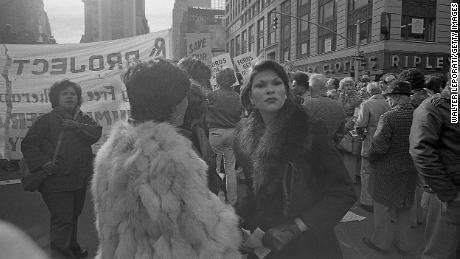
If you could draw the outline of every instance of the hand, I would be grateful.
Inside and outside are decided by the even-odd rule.
[[[279,225],[268,230],[262,238],[262,242],[265,247],[273,251],[280,251],[284,249],[289,243],[299,237],[301,233],[300,229],[297,226],[293,221],[291,223]]]
[[[53,161],[49,161],[42,165],[42,169],[47,173],[50,175],[56,174],[57,173],[59,169],[58,165],[54,162]]]
[[[243,246],[245,245],[240,245],[239,250],[241,254],[250,254],[254,253],[254,249],[249,247]]]
[[[63,119],[61,125],[62,129],[66,129],[75,130],[80,128],[80,123],[77,122],[73,120],[69,119]]]

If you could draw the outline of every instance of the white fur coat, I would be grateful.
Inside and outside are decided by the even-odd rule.
[[[95,204],[96,224],[100,243],[98,257],[102,259],[173,258],[241,258],[238,248],[241,241],[237,217],[232,207],[223,203],[219,198],[210,192],[207,186],[206,165],[193,150],[190,141],[178,133],[174,127],[166,123],[147,122],[134,126],[121,121],[113,128],[107,141],[98,152],[95,162],[95,173],[92,183],[92,192]]]

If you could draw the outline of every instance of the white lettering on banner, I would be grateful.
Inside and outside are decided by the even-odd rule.
[[[108,42],[100,42],[80,44],[32,45],[6,45],[8,50],[0,54],[0,69],[8,78],[12,88],[12,92],[6,92],[4,84],[0,84],[0,137],[0,151],[4,157],[6,152],[9,159],[18,159],[22,157],[20,146],[22,140],[33,123],[40,115],[52,111],[48,96],[50,87],[53,83],[67,77],[81,86],[82,90],[83,103],[81,109],[103,127],[103,136],[99,142],[93,146],[93,151],[104,142],[112,125],[118,120],[127,120],[130,115],[128,99],[125,86],[121,81],[120,75],[127,61],[137,57],[142,62],[158,56],[169,58],[170,41],[169,30],[122,39]],[[13,106],[11,111],[7,111],[5,103],[9,103]],[[11,66],[6,66],[6,58],[11,58]]]
[[[187,49],[187,55],[188,57],[192,57],[202,61],[208,65],[211,61],[212,52],[211,45],[211,35],[208,33],[187,33],[186,35]]]
[[[83,64],[76,64],[76,57],[68,57],[48,59],[40,58],[32,60],[22,59],[13,60],[13,64],[16,68],[16,75],[23,75],[25,68],[30,67],[26,70],[30,70],[33,75],[56,75],[70,73],[81,73],[87,71],[95,71],[119,69],[123,69],[123,64],[122,53],[110,53],[105,56],[101,55],[94,55],[90,56],[87,63]],[[123,55],[126,62],[132,59],[139,59],[139,49],[134,51],[129,51]]]
[[[210,81],[214,91],[217,87],[216,77],[218,72],[219,72],[226,68],[230,68],[234,70],[234,66],[231,60],[230,54],[229,53],[225,53],[215,57],[212,59],[211,68],[211,72],[212,72]],[[238,81],[235,73],[235,77],[236,81],[233,85],[238,85]]]
[[[234,61],[238,69],[238,70],[242,75],[244,77],[249,73],[250,69],[252,66],[252,64],[257,57],[255,53],[251,52],[250,52],[234,57]]]

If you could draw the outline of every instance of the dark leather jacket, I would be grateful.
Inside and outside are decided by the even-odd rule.
[[[437,195],[441,201],[451,201],[457,196],[460,190],[460,123],[451,123],[451,105],[450,92],[446,91],[441,94],[435,95],[423,101],[415,111],[410,137],[410,153],[419,172],[423,177],[426,183]]]

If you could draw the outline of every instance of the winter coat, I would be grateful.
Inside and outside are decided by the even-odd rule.
[[[317,118],[322,120],[327,128],[329,137],[334,145],[340,142],[344,136],[345,120],[345,112],[342,105],[337,101],[330,98],[323,96],[315,97],[310,99],[305,102],[304,106],[309,110],[312,117]]]
[[[241,258],[238,248],[241,240],[237,218],[232,207],[224,204],[218,197],[210,192],[207,186],[206,164],[193,149],[190,141],[178,133],[174,127],[167,123],[157,123],[150,121],[134,126],[125,122],[120,122],[113,128],[107,141],[97,153],[95,164],[95,173],[92,183],[92,192],[94,199],[96,219],[96,226],[99,238],[99,248],[98,257],[102,259],[151,258]]]
[[[75,121],[81,123],[81,127],[78,131],[72,130],[65,130],[59,152],[57,157],[57,161],[59,168],[59,172],[47,178],[40,187],[38,191],[45,192],[54,192],[73,191],[86,187],[89,179],[92,174],[93,155],[91,145],[98,141],[102,132],[102,127],[98,126],[92,118],[80,111]],[[33,172],[38,170],[47,162],[51,161],[58,142],[59,136],[62,130],[61,127],[62,119],[73,119],[73,116],[59,107],[37,118],[27,133],[21,144],[21,149],[25,161],[30,171]]]
[[[460,124],[451,123],[451,96],[448,90],[440,94],[435,95],[423,101],[415,111],[410,136],[410,151],[416,167],[426,182],[437,195],[440,200],[447,202],[455,199],[460,191]]]
[[[217,128],[221,129],[222,128],[228,129],[229,128],[235,128],[241,117],[242,113],[242,106],[241,102],[240,97],[231,87],[224,87],[219,89],[208,94],[208,111],[206,121],[209,129]]]
[[[409,208],[413,205],[417,175],[412,159],[409,154],[409,137],[413,115],[414,108],[412,104],[406,103],[392,108],[381,116],[373,139],[369,151],[369,156],[371,176],[371,188],[370,186],[371,195],[375,201],[388,207],[405,208]]]
[[[258,111],[254,110],[247,119],[243,120],[237,128],[237,135],[234,148],[237,161],[242,167],[246,174],[252,181],[252,185],[245,197],[237,206],[237,212],[244,220],[244,227],[253,230],[259,227],[265,231],[275,226],[288,222],[298,217],[310,228],[279,253],[272,253],[270,258],[326,258],[337,259],[342,257],[339,245],[333,229],[353,204],[356,199],[351,180],[347,173],[340,155],[336,149],[331,146],[325,126],[319,121],[312,118],[304,108],[300,106],[287,101],[274,120],[264,129],[264,123]]]
[[[361,104],[359,111],[357,120],[355,126],[358,129],[366,129],[367,131],[366,138],[363,140],[361,152],[361,156],[368,157],[369,149],[378,124],[379,119],[382,114],[389,110],[390,107],[382,95],[378,94],[372,96],[366,101]]]

